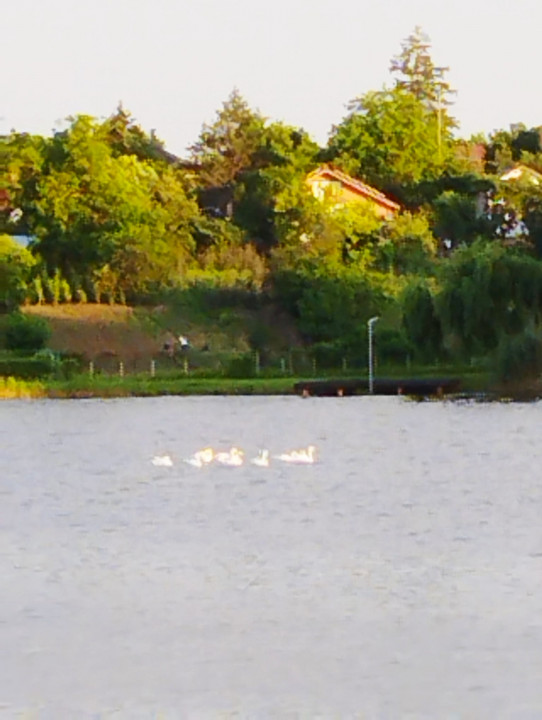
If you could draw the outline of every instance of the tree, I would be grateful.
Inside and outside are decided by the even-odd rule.
[[[511,142],[511,146],[514,160],[520,160],[524,152],[529,153],[534,155],[542,153],[542,128],[533,128],[528,130],[522,125],[515,129],[516,131]]]
[[[0,235],[0,309],[11,310],[23,303],[26,297],[32,270],[35,265],[35,259],[27,249],[19,245],[9,235]]]
[[[433,296],[426,281],[415,279],[406,286],[400,301],[402,312],[402,324],[415,356],[423,360],[434,361],[440,352],[442,339],[440,322],[437,316]]]
[[[397,75],[396,86],[407,91],[426,104],[429,109],[437,111],[451,104],[449,96],[455,92],[445,79],[445,75],[449,71],[448,67],[435,66],[430,53],[431,43],[429,38],[420,27],[416,26],[413,32],[402,44],[402,52],[391,60],[390,73]]]
[[[430,53],[431,45],[429,36],[424,33],[420,27],[416,26],[413,32],[402,44],[402,52],[391,61],[390,71],[398,76],[396,80],[396,86],[409,92],[427,107],[437,118],[437,139],[439,160],[442,160],[444,130],[456,127],[456,122],[444,110],[451,105],[450,96],[455,93],[445,78],[449,68],[441,66],[435,66]]]
[[[169,166],[139,159],[135,154],[115,154],[108,140],[109,128],[86,116],[74,118],[66,131],[56,134],[48,148],[37,207],[36,233],[39,240],[35,248],[45,260],[51,275],[58,267],[65,277],[89,277],[106,272],[111,281],[126,293],[140,292],[146,287],[170,283],[179,275],[195,249],[190,224],[198,214],[196,203],[186,195],[184,179],[180,172]]]
[[[492,174],[500,174],[514,163],[520,161],[542,172],[542,126],[528,129],[521,122],[510,126],[510,130],[497,130],[491,134],[485,144],[485,150],[486,172]]]
[[[376,264],[389,272],[393,272],[398,275],[405,274],[425,275],[430,273],[434,270],[437,247],[437,242],[430,228],[428,219],[424,211],[414,214],[403,212],[391,221],[385,223],[380,234],[378,245],[375,249],[376,257]]]
[[[2,224],[0,232],[7,232],[11,234],[32,234],[34,226],[35,212],[35,202],[39,195],[39,182],[44,161],[44,151],[47,143],[43,138],[25,133],[12,133],[8,137],[2,150],[2,163],[6,170],[5,177],[5,188],[9,202],[10,213],[2,214]]]
[[[267,252],[281,239],[281,230],[287,222],[293,220],[291,213],[293,207],[290,200],[293,188],[302,189],[305,184],[306,175],[314,167],[319,148],[304,131],[281,123],[271,123],[263,129],[260,142],[253,152],[249,165],[238,176],[234,194],[234,220],[247,234],[250,239],[255,240],[262,252]],[[294,204],[296,207],[300,198],[296,197]]]
[[[298,322],[301,332],[313,342],[328,342],[341,341],[352,347],[359,347],[364,338],[367,321],[370,317],[381,313],[386,301],[380,288],[373,282],[371,277],[364,269],[357,266],[346,267],[317,258],[313,258],[297,266],[301,277],[296,305],[299,318]]]
[[[534,192],[530,197],[526,199],[523,209],[523,215],[524,221],[529,233],[529,238],[537,258],[542,259],[542,190],[539,190],[535,196]]]
[[[435,66],[431,58],[429,39],[418,26],[402,45],[402,52],[392,60],[390,70],[398,76],[393,87],[367,93],[351,101],[348,106],[349,114],[333,131],[329,145],[329,156],[354,175],[362,177],[381,188],[393,192],[393,188],[436,178],[455,164],[453,129],[457,125],[446,109],[450,104],[449,96],[453,92],[445,79],[447,68]]]
[[[498,194],[493,207],[495,221],[498,226],[498,234],[508,240],[519,238],[523,245],[530,246],[538,258],[542,258],[542,189],[536,175],[532,178],[527,174],[506,181],[502,180],[497,182]],[[536,158],[540,157],[542,162],[542,153],[532,157],[535,161],[530,164],[535,166]]]
[[[199,167],[198,175],[201,183],[204,187],[220,186],[233,182],[241,171],[251,165],[253,153],[261,144],[265,120],[258,112],[252,111],[237,89],[234,89],[217,114],[216,120],[210,125],[204,124],[198,140],[190,149],[192,159]]]
[[[453,142],[450,123],[445,122],[440,130],[438,116],[413,94],[400,86],[393,89],[367,93],[351,102],[349,106],[350,112],[340,125],[335,127],[329,144],[332,157],[348,171],[383,189],[399,184],[411,184],[436,178],[445,170],[453,159]]]
[[[446,263],[442,264],[440,274],[440,290],[436,297],[436,304],[446,344],[458,352],[465,351],[472,354],[480,354],[495,349],[504,335],[513,335],[531,326],[537,326],[542,316],[542,263],[516,250],[507,248],[498,243],[487,243],[477,242],[472,245],[458,249]]]
[[[36,316],[28,315],[18,312],[14,312],[9,315],[6,331],[6,345],[9,350],[24,351],[29,352],[41,350],[46,346],[51,334],[51,329],[49,324],[46,319]]]
[[[129,111],[124,108],[123,104],[119,103],[117,109],[103,124],[105,138],[113,150],[114,155],[128,154],[133,155],[140,159],[158,163],[174,164],[178,162],[178,158],[165,150],[163,142],[158,138],[152,129],[149,135],[139,126]]]
[[[445,191],[435,199],[433,204],[434,212],[434,233],[443,241],[448,241],[450,247],[456,247],[462,243],[472,243],[481,232],[484,223],[477,216],[477,210],[475,197],[452,191]]]

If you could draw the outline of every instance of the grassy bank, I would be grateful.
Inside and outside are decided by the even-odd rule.
[[[35,305],[22,307],[23,313],[45,319],[50,326],[51,334],[48,346],[52,351],[79,356],[87,363],[92,361],[96,369],[111,372],[121,363],[132,372],[143,372],[149,369],[152,360],[160,367],[167,368],[183,362],[178,356],[171,358],[163,348],[181,335],[189,339],[191,347],[190,360],[205,366],[223,355],[246,353],[255,349],[255,344],[261,343],[274,355],[282,355],[303,345],[292,321],[271,304],[251,309],[235,306],[207,305],[180,301],[171,305],[129,307],[120,305],[84,304]],[[0,348],[2,345],[2,329],[0,321]]]
[[[114,397],[176,395],[293,395],[295,383],[300,380],[335,378],[367,378],[367,359],[320,355],[302,343],[293,329],[272,305],[251,309],[179,303],[171,306],[129,308],[124,306],[80,305],[35,306],[24,308],[26,313],[46,318],[51,327],[50,347],[59,359],[50,370],[50,375],[39,382],[4,380],[0,390],[0,397]],[[494,387],[487,367],[467,363],[442,363],[438,365],[423,365],[407,362],[379,363],[377,353],[376,378],[461,378],[461,392],[466,395],[486,393],[493,390],[506,397],[525,397],[523,388]],[[165,353],[164,345],[170,339],[186,333],[192,344],[188,352]],[[542,396],[542,390],[530,386],[526,392],[529,397]],[[5,368],[6,375],[21,375],[15,366]],[[258,353],[253,349],[256,341],[264,343]],[[61,358],[64,353],[69,354],[66,362]],[[0,348],[2,343],[0,322]],[[269,328],[282,328],[280,332]]]
[[[68,380],[51,380],[46,383],[46,393],[48,397],[57,398],[128,397],[149,397],[173,395],[181,396],[196,395],[284,395],[293,394],[294,378],[249,379],[170,377],[127,376],[123,378],[107,376],[96,376],[92,378],[82,375]]]
[[[310,379],[308,375],[298,376],[290,375],[267,377],[263,374],[258,377],[243,378],[213,377],[200,377],[196,375],[185,375],[178,372],[160,373],[153,377],[148,373],[128,374],[123,377],[117,375],[97,374],[91,377],[88,373],[78,375],[70,379],[51,379],[45,382],[45,393],[50,397],[65,398],[112,397],[128,397],[133,396],[148,397],[170,395],[294,395],[294,385],[297,381]],[[424,378],[461,377],[461,392],[474,394],[488,391],[489,382],[486,373],[478,371],[461,372],[461,368],[449,366],[441,367],[412,367],[408,369],[397,367],[383,368],[378,377],[399,378]],[[349,373],[331,372],[319,374],[311,379],[338,378],[366,378],[366,371]]]
[[[363,367],[346,369],[308,367],[306,372],[284,372],[275,367],[264,367],[256,373],[254,362],[225,362],[223,366],[232,372],[200,367],[192,370],[187,367],[174,366],[167,369],[139,372],[125,370],[113,372],[95,371],[66,372],[63,364],[53,365],[47,374],[38,381],[8,378],[0,383],[0,397],[32,397],[75,398],[180,395],[288,395],[294,394],[294,385],[301,380],[324,380],[367,379],[367,369]],[[460,378],[461,393],[479,394],[490,390],[490,376],[484,369],[455,364],[425,366],[397,364],[377,367],[375,379],[427,379]]]

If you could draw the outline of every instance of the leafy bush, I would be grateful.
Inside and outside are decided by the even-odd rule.
[[[406,287],[401,298],[401,303],[403,310],[402,324],[406,335],[406,340],[416,357],[423,360],[433,360],[438,356],[442,340],[441,325],[436,311],[432,294],[426,282],[422,280],[415,280]]]
[[[457,250],[447,263],[442,266],[440,274],[441,289],[436,298],[436,306],[446,344],[448,337],[455,335],[464,354],[479,355],[496,349],[502,336],[514,336],[542,319],[542,262],[512,249],[508,249],[497,243],[484,243],[478,242],[471,246]]]
[[[393,363],[395,362],[406,363],[411,351],[411,346],[404,334],[397,330],[384,328],[377,331],[375,337],[375,350],[377,358],[381,362],[388,362]]]
[[[266,325],[262,323],[254,323],[250,329],[248,338],[249,344],[252,350],[261,352],[265,352],[271,343],[272,334],[270,328]]]
[[[47,321],[42,318],[16,312],[9,315],[6,331],[6,345],[7,349],[12,350],[26,351],[30,352],[39,350],[45,347],[51,333],[50,327]]]
[[[337,369],[341,367],[345,356],[345,346],[339,341],[335,341],[333,342],[319,342],[311,346],[311,355],[319,368],[332,369]]]
[[[225,370],[225,377],[238,379],[243,378],[251,378],[255,376],[256,372],[255,359],[254,354],[250,352],[251,353],[243,353],[231,358]]]
[[[495,364],[496,375],[499,380],[506,382],[511,382],[538,377],[542,372],[542,336],[529,329],[514,337],[506,336],[502,338],[496,353]]]
[[[242,289],[250,291],[259,291],[262,287],[267,274],[267,269],[265,261],[258,253],[254,246],[250,244],[239,246],[213,246],[200,255],[200,267],[194,267],[187,270],[183,279],[183,283],[188,284],[201,283],[223,288]]]
[[[82,369],[82,360],[74,356],[63,358],[58,369],[58,375],[64,379],[69,379],[73,378],[76,374],[80,373]]]
[[[54,369],[54,365],[49,357],[45,356],[39,357],[28,357],[14,356],[9,358],[4,357],[0,359],[0,376],[27,379],[39,379],[50,375]]]
[[[392,271],[398,274],[410,273],[423,274],[430,274],[434,267],[437,243],[429,227],[429,223],[425,213],[419,212],[415,215],[405,212],[395,218],[383,227],[380,240],[375,249],[375,265],[383,271]]]
[[[299,329],[314,342],[333,342],[341,339],[350,344],[362,335],[367,321],[371,316],[379,314],[385,302],[380,289],[373,284],[370,277],[362,270],[353,267],[346,269],[336,268],[324,268],[314,271],[305,277],[305,286],[301,290],[301,296],[297,302],[299,317]]]
[[[0,307],[10,310],[23,303],[27,295],[31,272],[35,262],[33,256],[27,249],[20,246],[9,236],[1,234],[0,239]]]

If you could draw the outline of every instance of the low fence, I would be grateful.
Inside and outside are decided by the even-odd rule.
[[[341,377],[363,377],[368,375],[368,361],[365,355],[346,354],[341,357],[332,357],[318,354],[313,348],[292,348],[281,353],[239,352],[216,352],[193,350],[178,353],[172,357],[164,353],[158,353],[155,357],[141,356],[120,357],[114,353],[103,353],[90,360],[81,358],[57,356],[53,353],[46,354],[40,353],[33,357],[20,357],[11,353],[7,356],[0,356],[0,376],[10,376],[28,379],[51,377],[67,379],[76,375],[121,377],[133,375],[176,379],[184,377],[201,378],[223,377],[227,378],[284,377],[322,378]],[[472,363],[460,367],[456,364],[433,364],[429,367],[412,367],[408,357],[403,360],[381,360],[376,356],[374,366],[375,372],[386,373],[404,372],[408,375],[411,371],[445,373],[469,372],[476,369]]]
[[[97,373],[123,377],[128,374],[147,374],[151,377],[161,376],[178,377],[186,376],[197,377],[224,377],[237,378],[295,376],[309,377],[366,374],[368,370],[368,363],[366,358],[362,356],[344,355],[338,362],[330,358],[319,357],[312,351],[295,348],[281,353],[270,354],[257,352],[231,353],[221,352],[189,351],[180,353],[172,357],[165,355],[159,355],[151,359],[133,358],[127,360],[117,357],[98,357],[88,362],[82,369],[92,375]],[[408,362],[398,366],[409,367]]]

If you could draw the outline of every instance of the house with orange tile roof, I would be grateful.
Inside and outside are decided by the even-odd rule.
[[[329,202],[334,209],[352,203],[362,203],[373,209],[376,215],[384,220],[390,220],[400,211],[401,206],[376,189],[358,179],[351,176],[331,166],[326,165],[320,167],[308,175],[306,180],[313,194],[317,199]]]
[[[542,174],[534,169],[526,165],[520,163],[510,168],[504,173],[500,175],[500,180],[505,182],[516,181],[520,181],[537,186],[542,186]]]

